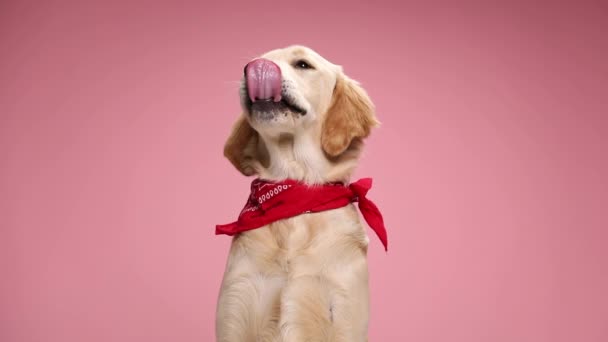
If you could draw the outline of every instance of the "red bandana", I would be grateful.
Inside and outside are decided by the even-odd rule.
[[[251,193],[244,208],[235,222],[229,224],[216,226],[216,235],[222,234],[233,235],[241,232],[258,228],[279,220],[306,213],[323,211],[343,207],[352,202],[358,201],[360,210],[368,225],[375,231],[387,251],[387,235],[382,216],[379,210],[373,202],[365,197],[372,184],[372,178],[364,178],[347,186],[337,183],[314,186],[309,186],[294,180],[286,180],[278,182],[256,179],[251,183]]]

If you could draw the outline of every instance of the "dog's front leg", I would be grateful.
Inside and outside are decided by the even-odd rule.
[[[218,301],[216,320],[216,341],[221,342],[279,342],[280,293],[285,283],[285,276],[279,267],[267,262],[272,258],[263,257],[255,253],[248,253],[247,250],[252,250],[251,243],[256,234],[249,234],[248,238],[242,239],[233,243],[222,285]]]
[[[366,263],[363,259],[364,267],[357,270],[347,279],[338,279],[321,274],[303,275],[289,279],[281,297],[281,318],[280,323],[282,342],[288,342],[314,341],[319,342],[367,342],[368,304],[367,273]]]

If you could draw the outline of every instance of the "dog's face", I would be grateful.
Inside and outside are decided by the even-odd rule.
[[[240,94],[243,113],[236,123],[224,149],[225,156],[245,175],[257,174],[261,177],[271,179],[294,178],[312,183],[320,183],[328,181],[347,181],[354,167],[362,145],[362,140],[369,135],[371,128],[377,124],[372,103],[363,89],[354,81],[344,75],[340,66],[331,63],[312,50],[301,45],[271,51],[253,60],[245,66]]]
[[[241,99],[243,108],[249,116],[249,121],[257,132],[267,137],[275,137],[281,134],[297,134],[298,130],[302,130],[320,121],[319,116],[325,114],[330,105],[333,92],[338,76],[341,72],[340,67],[329,62],[310,49],[302,47],[289,47],[291,48],[273,50],[247,64],[241,88]]]

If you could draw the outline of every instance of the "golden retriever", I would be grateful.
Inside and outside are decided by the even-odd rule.
[[[368,284],[367,249],[369,240],[353,203],[341,208],[296,216],[236,235],[233,239],[218,301],[216,321],[217,342],[274,342],[337,341],[360,342],[367,341],[368,312]],[[224,155],[243,174],[269,180],[293,179],[312,185],[339,182],[348,184],[363,146],[362,141],[378,123],[371,100],[359,84],[345,75],[341,67],[331,63],[309,48],[300,45],[269,51],[246,66],[240,94],[243,113],[237,120],[225,145]],[[248,86],[248,73],[262,73],[267,82]]]

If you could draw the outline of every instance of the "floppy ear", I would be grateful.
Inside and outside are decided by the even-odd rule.
[[[241,115],[238,120],[234,124],[230,135],[224,146],[224,156],[243,174],[247,176],[255,174],[256,153],[258,138],[258,134],[251,126],[244,115]]]
[[[335,87],[331,106],[326,115],[322,130],[321,141],[324,152],[333,158],[343,153],[350,145],[353,139],[362,139],[369,136],[371,129],[379,124],[374,112],[374,106],[367,94],[359,85],[356,81],[341,75],[338,79]]]

